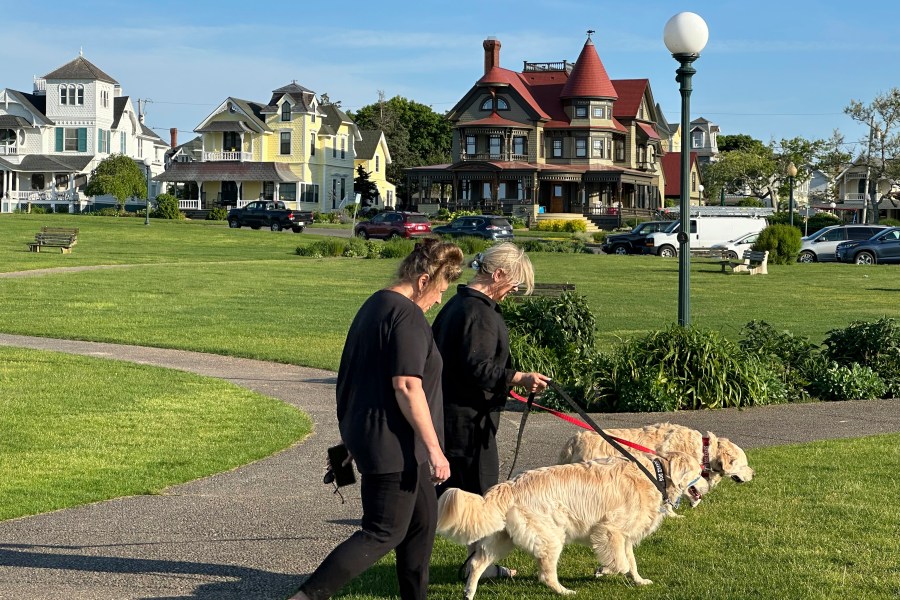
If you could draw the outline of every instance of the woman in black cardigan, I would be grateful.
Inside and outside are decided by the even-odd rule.
[[[450,464],[450,478],[438,487],[438,494],[451,487],[482,495],[499,480],[499,460],[496,442],[499,415],[511,387],[520,387],[529,393],[542,391],[547,387],[548,377],[536,372],[520,372],[512,368],[509,349],[508,331],[498,304],[506,295],[522,286],[529,294],[533,288],[534,274],[531,262],[523,250],[511,243],[502,243],[488,249],[474,260],[476,275],[469,284],[458,286],[457,293],[438,314],[432,326],[436,343],[444,362],[442,377],[444,409],[445,453]],[[515,572],[498,565],[490,576],[509,577]]]

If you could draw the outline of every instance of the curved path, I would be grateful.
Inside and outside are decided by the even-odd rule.
[[[290,595],[327,552],[355,528],[360,512],[357,485],[345,489],[346,505],[320,482],[326,447],[337,441],[334,411],[334,372],[191,352],[98,343],[57,340],[0,334],[0,345],[43,349],[173,368],[223,379],[292,404],[311,414],[316,429],[309,439],[273,456],[231,471],[170,488],[156,496],[128,497],[0,523],[0,598],[94,600],[154,599],[165,600],[282,600]],[[629,426],[664,420],[723,433],[745,448],[900,431],[900,415],[895,401],[808,404],[690,413],[597,415],[602,426]],[[546,414],[533,414],[529,419],[517,467],[525,469],[553,463],[561,446],[575,428]],[[504,476],[512,454],[519,414],[505,412],[500,437]]]

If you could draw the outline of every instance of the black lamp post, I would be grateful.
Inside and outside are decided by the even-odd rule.
[[[149,158],[144,160],[144,164],[147,170],[147,192],[145,202],[145,226],[150,226],[150,200],[151,178],[151,162]]]
[[[664,43],[680,65],[676,72],[682,98],[681,109],[681,178],[680,199],[679,266],[678,321],[681,326],[690,325],[690,246],[689,242],[690,222],[690,154],[689,141],[691,80],[696,71],[692,65],[708,41],[708,28],[704,20],[697,14],[690,12],[681,12],[672,17],[666,24],[664,30]]]
[[[787,169],[787,173],[789,177],[790,188],[789,197],[789,222],[792,227],[794,224],[794,179],[796,176],[798,171],[793,162],[789,162]]]

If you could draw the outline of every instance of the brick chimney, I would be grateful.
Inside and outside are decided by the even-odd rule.
[[[489,37],[483,42],[484,54],[484,73],[487,74],[492,68],[500,66],[500,52],[501,42],[497,39],[493,37]]]
[[[177,132],[178,132],[177,128],[170,128],[170,145],[172,149],[176,148],[177,144]]]

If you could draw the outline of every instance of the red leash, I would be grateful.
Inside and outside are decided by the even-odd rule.
[[[546,411],[563,420],[585,429],[593,431],[592,427],[586,423],[569,415],[553,409],[534,403],[531,405]],[[654,455],[658,455],[655,451],[646,447],[615,436],[609,436],[613,439],[621,444],[637,450]],[[510,396],[520,402],[527,403],[527,399],[513,391],[510,391]]]

